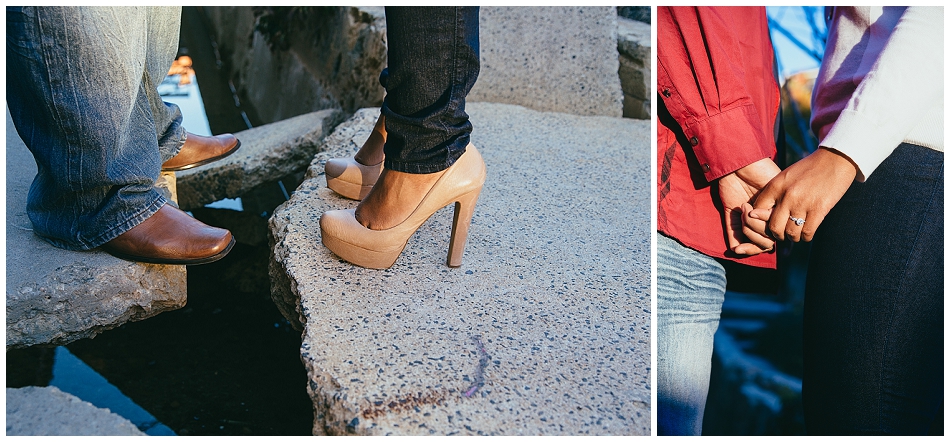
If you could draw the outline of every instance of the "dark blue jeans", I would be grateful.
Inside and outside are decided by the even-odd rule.
[[[163,162],[178,153],[186,137],[178,107],[161,101],[156,88],[166,74],[177,52],[180,23],[180,7],[7,7],[7,101],[16,130],[33,155],[39,169],[28,194],[27,212],[37,234],[58,247],[77,250],[94,248],[127,231],[157,212],[167,201],[154,187]]]
[[[944,295],[943,188],[944,153],[918,146],[903,143],[875,170],[865,183],[854,183],[819,228],[814,239],[808,271],[804,317],[804,365],[803,396],[806,430],[809,434],[927,434],[943,402]]]
[[[386,7],[388,50],[388,68],[380,75],[380,81],[387,92],[381,111],[386,119],[387,141],[385,147],[385,168],[408,173],[433,173],[447,169],[463,154],[470,140],[472,125],[465,111],[465,98],[475,83],[480,68],[479,49],[479,16],[477,7]]]

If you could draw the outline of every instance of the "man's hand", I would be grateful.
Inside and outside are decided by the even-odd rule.
[[[752,256],[764,252],[771,251],[774,245],[774,241],[763,234],[758,234],[753,232],[749,235],[743,233],[742,210],[742,203],[749,203],[770,180],[781,171],[770,158],[765,158],[722,177],[718,181],[719,194],[724,210],[724,217],[723,224],[729,247],[736,254]]]
[[[778,240],[789,239],[793,241],[810,241],[824,218],[850,187],[857,173],[857,166],[846,156],[834,150],[823,147],[794,164],[775,176],[755,199],[753,204],[754,210],[745,212],[748,219],[763,221],[768,219],[768,224],[747,220],[745,232],[766,235],[770,232],[772,237]],[[805,220],[801,226],[789,217]]]

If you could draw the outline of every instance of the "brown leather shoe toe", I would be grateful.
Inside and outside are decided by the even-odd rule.
[[[235,152],[241,145],[240,141],[231,134],[223,134],[211,137],[202,136],[188,133],[185,142],[178,154],[162,164],[162,171],[181,171],[196,167],[213,162],[228,156]]]
[[[119,258],[139,262],[162,264],[191,265],[209,263],[223,258],[231,249],[235,242],[229,230],[209,226],[193,218],[186,213],[172,206],[166,204],[156,213],[141,223],[102,246],[105,251]]]

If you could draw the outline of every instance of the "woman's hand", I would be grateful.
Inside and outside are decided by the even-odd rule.
[[[853,182],[858,170],[848,157],[832,149],[821,147],[813,153],[787,168],[772,179],[755,199],[753,204],[754,210],[744,210],[743,215],[746,235],[751,234],[766,235],[778,240],[790,239],[795,242],[811,240],[818,227],[831,209],[841,198]],[[804,221],[796,222],[793,218]]]

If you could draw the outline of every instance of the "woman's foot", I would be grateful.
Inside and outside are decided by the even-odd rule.
[[[375,184],[382,170],[384,157],[384,147],[386,139],[386,134],[384,117],[380,115],[372,132],[363,145],[353,158],[331,159],[325,163],[325,172],[328,188],[349,199],[361,200],[368,194]]]
[[[470,144],[464,154],[450,167],[444,171],[431,174],[406,174],[385,169],[377,185],[357,209],[335,210],[327,211],[321,216],[320,223],[322,241],[325,246],[342,259],[363,267],[382,269],[392,266],[405,247],[412,234],[434,213],[447,205],[454,203],[454,216],[446,264],[451,267],[460,267],[468,231],[474,212],[474,208],[486,177],[485,164],[475,147]]]
[[[372,230],[385,230],[401,223],[412,213],[445,171],[427,174],[413,174],[384,169],[374,187],[358,206],[355,212],[356,219],[364,226]]]

